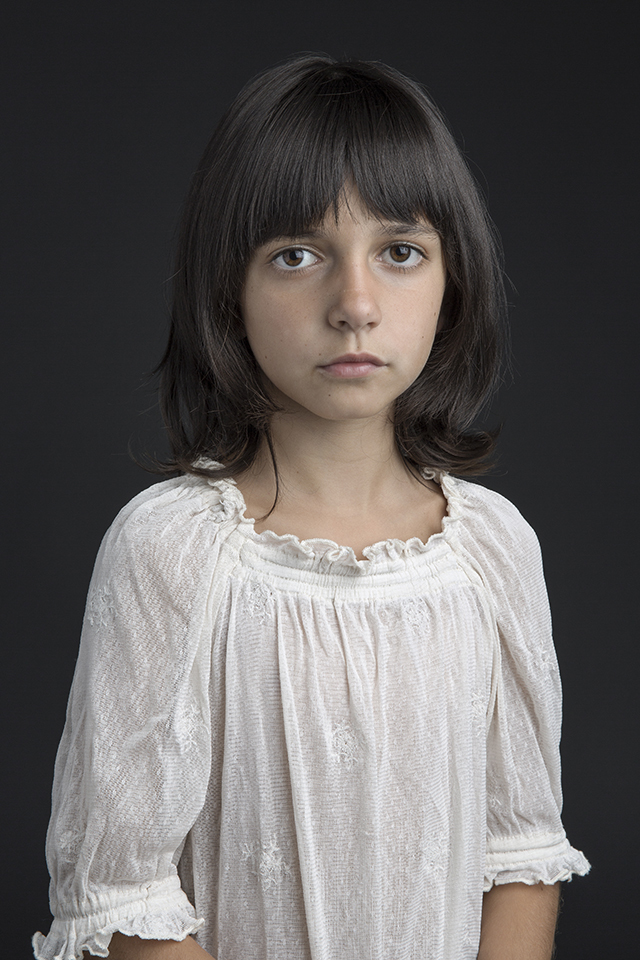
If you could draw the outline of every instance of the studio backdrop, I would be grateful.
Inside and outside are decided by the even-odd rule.
[[[299,4],[194,0],[113,0],[109,3],[9,1],[3,7],[4,121],[3,406],[4,680],[3,957],[30,957],[29,937],[50,924],[44,846],[53,764],[75,660],[86,591],[99,541],[118,510],[143,487],[157,481],[131,458],[166,453],[151,375],[164,347],[176,226],[190,174],[221,112],[244,83],[258,71],[302,50],[385,61],[422,83],[440,105],[471,164],[503,239],[511,314],[513,365],[484,422],[503,425],[498,467],[483,482],[512,499],[540,535],[565,695],[563,757],[566,834],[594,865],[591,874],[566,886],[558,942],[558,960],[632,956],[637,949],[637,596],[636,393],[638,378],[637,93],[634,5],[624,2],[453,2],[363,0]]]

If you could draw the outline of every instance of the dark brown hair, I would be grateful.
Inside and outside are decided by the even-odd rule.
[[[265,391],[256,362],[241,332],[240,299],[247,265],[254,249],[275,236],[296,236],[317,225],[331,207],[336,211],[345,182],[353,181],[364,204],[378,217],[411,223],[426,218],[441,237],[448,275],[441,326],[429,358],[417,380],[396,400],[394,418],[397,446],[410,465],[474,475],[482,472],[495,445],[495,434],[468,429],[497,383],[504,335],[505,298],[497,242],[476,185],[439,111],[418,85],[384,64],[304,55],[262,73],[243,89],[218,125],[193,178],[185,207],[177,255],[171,328],[168,345],[161,364],[161,406],[174,455],[162,468],[228,478],[250,467],[263,440],[270,444],[269,423],[276,408]],[[202,459],[218,461],[220,467],[202,465]]]

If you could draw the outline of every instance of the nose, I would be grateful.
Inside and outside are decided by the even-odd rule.
[[[367,264],[353,263],[343,264],[336,272],[334,280],[334,291],[328,311],[328,322],[337,329],[357,332],[367,327],[377,326],[382,318],[376,290],[376,284]]]

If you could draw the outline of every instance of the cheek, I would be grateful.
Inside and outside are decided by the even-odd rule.
[[[290,360],[295,353],[295,341],[288,331],[281,314],[275,314],[265,308],[259,311],[248,315],[245,321],[245,330],[248,344],[262,373],[270,380],[277,381],[287,374]]]
[[[254,355],[259,362],[269,353],[270,345],[277,336],[269,311],[260,300],[250,289],[243,299],[241,306],[244,329],[248,343]]]
[[[248,324],[245,328],[249,345],[260,367],[281,365],[284,357],[286,346],[288,342],[278,324],[263,322]]]
[[[268,362],[281,368],[286,366],[288,359],[301,359],[314,352],[314,339],[300,310],[289,309],[287,304],[266,302],[260,309],[247,316],[245,320],[245,330],[250,347],[259,363]]]
[[[420,303],[413,303],[413,309],[409,314],[409,304],[405,316],[411,316],[413,321],[410,325],[411,333],[414,342],[430,347],[439,328],[441,312],[442,297],[432,293],[428,298],[423,298]]]
[[[242,314],[246,332],[249,339],[264,345],[281,339],[286,336],[288,326],[291,326],[290,310],[286,301],[272,293],[262,285],[249,285],[241,302]]]

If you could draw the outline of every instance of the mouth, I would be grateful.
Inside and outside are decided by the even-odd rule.
[[[379,357],[366,353],[359,354],[346,354],[331,361],[327,364],[321,365],[320,369],[330,376],[343,379],[352,379],[365,377],[387,365]]]

